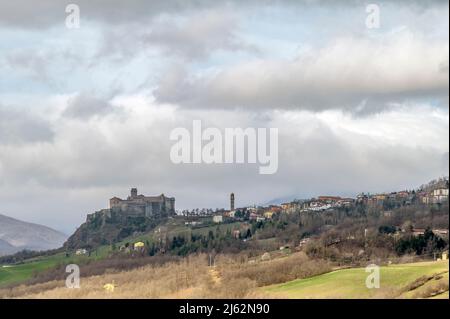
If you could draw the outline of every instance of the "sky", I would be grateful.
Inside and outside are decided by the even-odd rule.
[[[140,193],[151,195],[163,194],[176,197],[176,209],[207,208],[227,208],[230,192],[236,193],[236,207],[264,203],[276,198],[308,198],[320,195],[356,196],[360,192],[384,192],[414,188],[449,173],[449,9],[447,1],[372,1],[379,7],[379,28],[368,28],[367,1],[281,1],[220,1],[192,0],[152,1],[84,0],[72,1],[80,10],[79,28],[67,28],[66,2],[54,0],[42,0],[37,4],[24,0],[0,1],[0,213],[23,220],[44,224],[69,234],[85,220],[87,214],[107,207],[109,198],[127,196],[131,187],[137,187]],[[278,128],[278,171],[271,175],[260,175],[254,164],[173,164],[169,155],[173,143],[169,138],[172,130],[180,127],[192,130],[193,120],[201,120],[204,127],[224,128]]]

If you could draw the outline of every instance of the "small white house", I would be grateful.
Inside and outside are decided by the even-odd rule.
[[[87,250],[85,249],[77,249],[75,253],[77,255],[85,255],[87,254]]]
[[[213,216],[213,222],[216,223],[222,223],[223,221],[223,216],[221,215],[217,215]]]

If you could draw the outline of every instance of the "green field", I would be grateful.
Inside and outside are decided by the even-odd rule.
[[[35,272],[44,270],[56,265],[51,262],[51,260],[45,260],[41,261],[33,262],[17,265],[7,266],[3,266],[0,269],[0,287],[6,285],[13,284],[29,279],[33,274]]]
[[[61,264],[67,265],[74,263],[81,263],[89,258],[85,256],[74,256],[66,257],[64,253],[59,253],[54,255],[50,256],[35,258],[23,263],[12,265],[0,265],[0,287],[6,286],[23,282],[33,277],[34,274],[57,266]]]
[[[380,288],[368,289],[365,284],[366,279],[369,274],[365,272],[365,268],[357,268],[337,270],[332,272],[309,278],[296,280],[285,283],[262,288],[264,292],[274,297],[299,299],[318,298],[354,299],[365,298],[391,298],[395,297],[404,298],[416,298],[422,292],[434,285],[435,286],[439,283],[448,282],[448,278],[449,265],[448,261],[439,261],[437,262],[425,262],[385,266],[381,267],[380,276]],[[438,273],[442,275],[437,279],[433,279],[421,286],[411,291],[405,291],[405,287],[421,277],[433,275]],[[448,298],[448,291],[435,297]]]

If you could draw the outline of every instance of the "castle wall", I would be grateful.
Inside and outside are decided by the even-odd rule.
[[[175,198],[168,198],[163,195],[151,197],[141,195],[137,195],[137,189],[132,189],[131,195],[125,200],[115,197],[110,200],[110,208],[114,211],[119,213],[125,213],[131,216],[143,216],[150,217],[155,215],[166,214],[171,215],[175,214]]]

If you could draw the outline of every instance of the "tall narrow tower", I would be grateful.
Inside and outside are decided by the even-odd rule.
[[[230,211],[234,211],[235,207],[235,198],[234,193],[231,193],[230,198]]]

